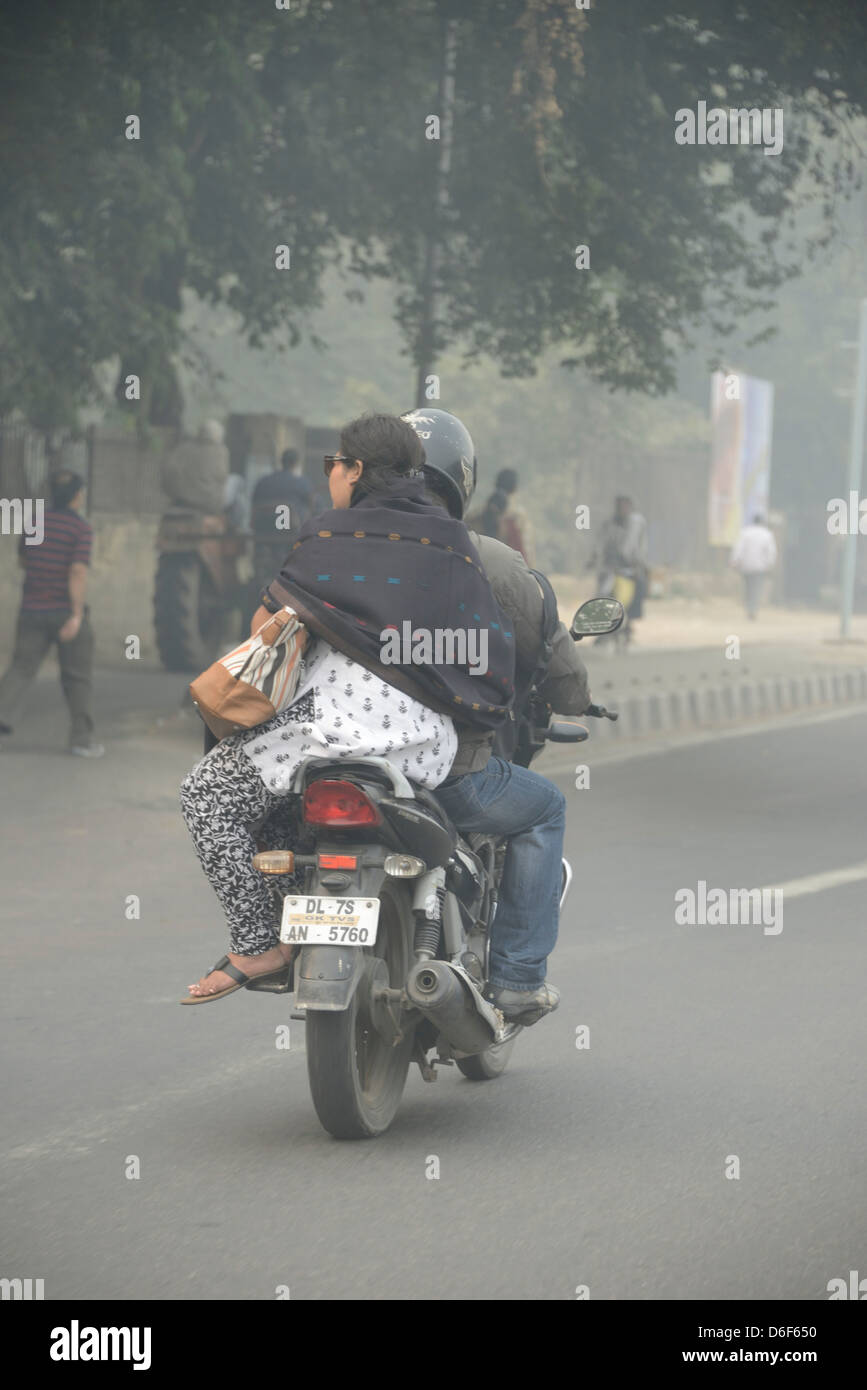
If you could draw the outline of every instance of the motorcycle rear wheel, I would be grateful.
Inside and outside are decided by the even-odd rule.
[[[351,1140],[375,1137],[387,1130],[395,1115],[402,1096],[411,1059],[416,1024],[405,1024],[402,1040],[393,1045],[374,1028],[370,997],[371,971],[367,972],[358,984],[349,1008],[337,1013],[310,1011],[306,1024],[308,1078],[315,1109],[324,1128],[336,1139]],[[413,922],[409,893],[405,885],[385,881],[380,891],[381,902],[377,940],[372,947],[364,949],[364,956],[385,961],[390,988],[401,988],[409,970]]]
[[[456,1059],[458,1067],[465,1077],[473,1081],[482,1081],[494,1079],[502,1075],[507,1065],[520,1029],[519,1027],[514,1034],[502,1043],[493,1045],[477,1055]]]

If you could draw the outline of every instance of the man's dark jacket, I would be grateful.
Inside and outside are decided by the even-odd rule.
[[[293,474],[286,470],[280,470],[264,476],[258,480],[253,491],[251,506],[251,519],[254,532],[260,538],[274,540],[278,543],[286,537],[286,532],[296,533],[300,527],[311,515],[313,488],[309,480],[302,475]],[[276,510],[277,506],[288,506],[290,511],[290,527],[276,531]]]
[[[520,554],[498,540],[470,532],[470,538],[478,551],[498,605],[509,620],[515,636],[517,662],[524,670],[533,671],[539,658],[542,641],[544,599],[539,585]],[[574,641],[561,620],[554,634],[553,651],[546,678],[539,688],[542,696],[558,714],[576,716],[585,712],[591,701],[588,674]],[[493,734],[458,728],[459,747],[449,775],[453,777],[482,769],[492,754]]]

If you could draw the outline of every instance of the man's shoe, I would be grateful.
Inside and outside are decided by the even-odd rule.
[[[497,1009],[501,1011],[506,1019],[526,1027],[540,1020],[543,1016],[556,1010],[560,1001],[560,994],[557,988],[546,982],[533,991],[521,991],[504,988],[488,989],[487,996]]]
[[[104,755],[105,750],[103,745],[95,744],[90,744],[88,745],[71,745],[69,749],[70,754],[77,756],[88,758],[98,758]]]

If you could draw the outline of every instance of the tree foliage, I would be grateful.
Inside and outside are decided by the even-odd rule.
[[[844,0],[671,0],[664,9],[633,0],[582,11],[560,0],[359,0],[351,5],[297,0],[285,11],[258,0],[66,0],[27,0],[0,10],[0,81],[4,94],[0,147],[0,412],[18,405],[40,424],[63,422],[94,392],[94,365],[112,358],[142,377],[141,419],[172,413],[171,362],[180,349],[181,290],[236,310],[253,345],[286,328],[293,342],[305,331],[327,266],[394,281],[406,351],[419,354],[424,256],[433,226],[440,240],[437,348],[496,360],[505,374],[527,375],[554,350],[610,387],[662,392],[673,385],[675,356],[702,320],[722,335],[772,305],[774,289],[801,264],[804,249],[786,226],[805,194],[819,199],[814,245],[829,233],[835,198],[852,177],[848,124],[867,94],[867,11]],[[782,107],[785,118],[785,150],[774,158],[753,147],[683,147],[674,142],[674,112],[700,101],[734,107]],[[434,195],[437,143],[425,138],[425,117],[437,113],[444,21],[458,17],[454,144],[447,213],[437,222]],[[575,269],[576,245],[590,246],[591,270]],[[291,270],[275,269],[275,247],[290,246]],[[141,140],[124,138],[128,115],[141,118]]]

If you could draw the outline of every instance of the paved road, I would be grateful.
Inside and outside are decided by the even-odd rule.
[[[564,991],[560,1011],[523,1035],[504,1078],[480,1087],[447,1070],[426,1086],[414,1068],[396,1124],[380,1141],[339,1145],[320,1129],[307,1092],[303,1024],[291,1022],[287,1000],[243,995],[181,1014],[174,999],[224,948],[218,917],[176,810],[176,786],[197,748],[188,727],[176,723],[111,744],[111,757],[93,765],[59,757],[31,724],[0,757],[3,803],[4,1104],[0,1276],[45,1278],[46,1297],[269,1299],[285,1284],[295,1299],[473,1298],[571,1299],[586,1284],[592,1299],[825,1298],[828,1279],[867,1269],[864,1061],[865,881],[787,899],[782,933],[768,936],[761,926],[678,926],[674,919],[674,892],[689,886],[762,887],[864,862],[867,718],[863,713],[619,762],[589,750],[591,787],[570,792],[569,852],[577,872],[550,975]],[[290,1051],[276,1050],[276,1029],[290,1024]],[[124,916],[130,893],[141,897],[141,920]],[[590,1027],[590,1049],[574,1047],[580,1025]],[[740,1159],[740,1179],[724,1177],[731,1155]],[[141,1160],[139,1179],[124,1176],[131,1155]],[[439,1180],[424,1176],[432,1155],[440,1160]]]

